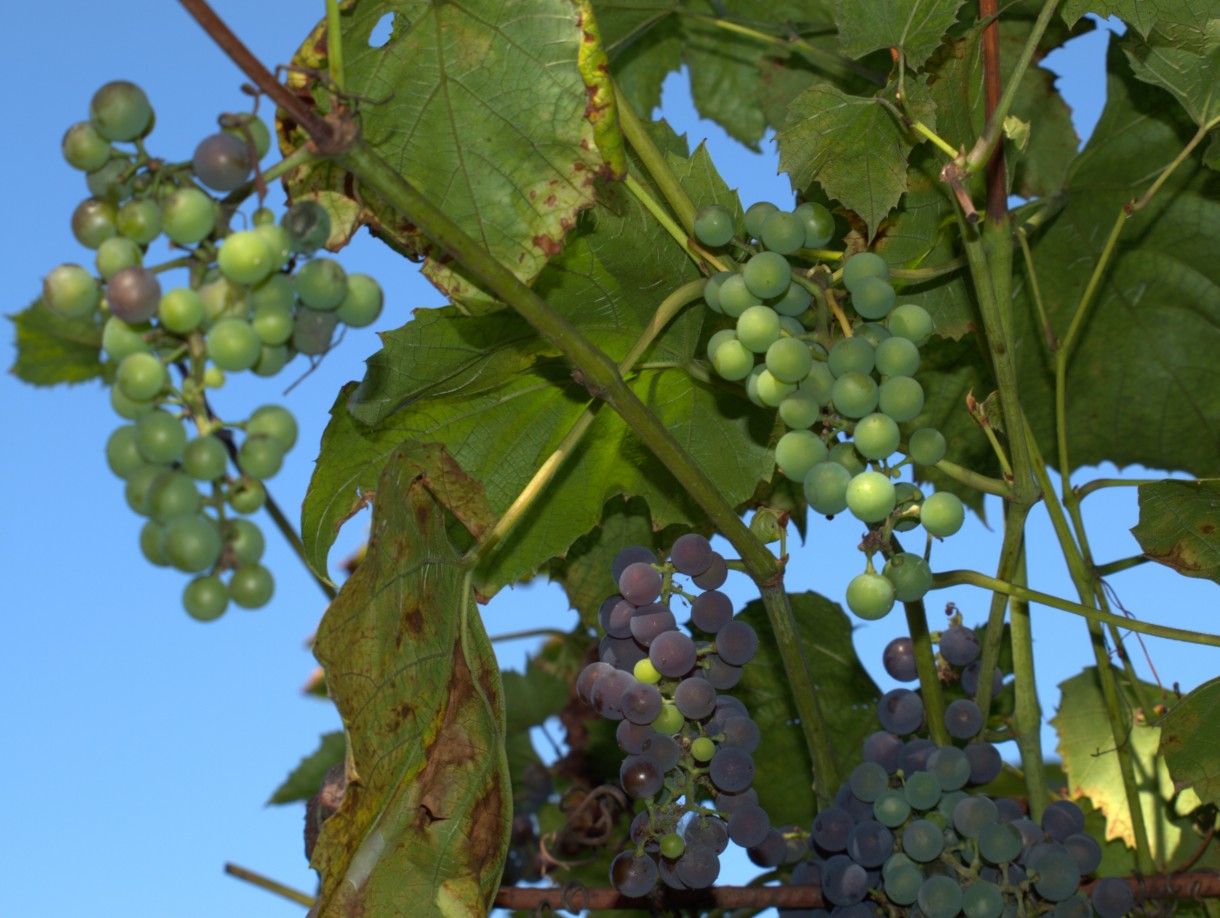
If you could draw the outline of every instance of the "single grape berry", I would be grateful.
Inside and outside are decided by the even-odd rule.
[[[734,231],[734,221],[732,213],[726,208],[717,204],[710,204],[703,207],[697,212],[694,221],[694,232],[696,237],[702,244],[712,247],[718,247],[727,244],[732,238]]]
[[[186,187],[175,191],[161,204],[161,222],[163,231],[170,240],[179,245],[193,245],[205,239],[212,233],[216,219],[216,205],[212,198],[198,188]]]
[[[160,284],[155,274],[141,266],[129,266],[117,271],[107,282],[107,300],[113,315],[129,324],[136,324],[144,322],[156,315],[162,293]]]
[[[871,252],[859,252],[846,261],[842,270],[842,280],[848,290],[854,292],[856,286],[866,277],[876,278],[887,282],[889,278],[889,265],[878,255]]]
[[[75,123],[66,131],[61,143],[61,148],[64,158],[72,167],[84,172],[94,171],[102,167],[111,156],[111,147],[109,142],[90,121]]]
[[[957,496],[949,492],[936,492],[924,500],[920,512],[920,519],[923,526],[931,535],[943,538],[951,536],[960,530],[964,522],[964,506]]]
[[[42,291],[43,304],[63,318],[79,318],[92,314],[100,302],[100,290],[94,276],[79,264],[63,264],[53,269],[43,280]]]
[[[90,104],[90,121],[99,134],[107,140],[124,142],[134,140],[144,135],[151,127],[154,113],[147,97],[140,87],[128,81],[119,80],[107,83],[94,94]]]
[[[203,184],[215,191],[228,192],[239,188],[249,177],[252,167],[248,146],[240,139],[230,134],[218,133],[208,137],[199,143],[195,150],[192,161],[193,172]]]
[[[849,609],[859,617],[868,620],[877,620],[887,615],[894,605],[895,597],[894,587],[888,579],[874,572],[867,571],[856,576],[849,582],[846,593],[846,599]]]
[[[325,245],[330,235],[331,225],[329,216],[324,208],[314,200],[302,200],[292,204],[281,219],[281,225],[291,236],[295,250],[301,254],[308,254]]]
[[[347,274],[346,294],[336,310],[339,321],[353,328],[361,328],[370,325],[377,320],[382,311],[384,299],[382,288],[375,279],[365,273]]]

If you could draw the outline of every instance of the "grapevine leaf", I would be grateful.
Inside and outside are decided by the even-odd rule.
[[[499,670],[475,603],[469,577],[447,537],[444,499],[470,490],[461,471],[432,448],[408,444],[391,455],[378,484],[367,555],[323,616],[313,647],[344,723],[350,745],[348,785],[341,807],[324,823],[311,865],[319,871],[321,887],[310,918],[358,914],[443,916],[487,914],[499,883],[511,819],[510,790],[505,755],[505,714]]]
[[[318,748],[303,759],[268,800],[268,805],[284,804],[308,799],[317,793],[329,768],[344,761],[346,743],[342,730],[323,734]]]
[[[15,328],[17,357],[9,371],[25,382],[39,386],[49,386],[64,383],[75,384],[103,376],[104,366],[101,361],[101,323],[98,315],[74,319],[66,319],[53,313],[39,299],[25,310],[8,316]]]
[[[1160,721],[1161,737],[1160,752],[1164,756],[1175,787],[1179,789],[1190,787],[1198,794],[1202,802],[1213,805],[1220,804],[1220,743],[1215,726],[1220,720],[1220,679],[1213,679],[1190,692]]]
[[[761,804],[775,819],[805,825],[813,818],[813,796],[810,792],[812,766],[782,660],[762,602],[754,599],[737,617],[751,624],[759,635],[759,652],[743,670],[743,678],[732,693],[742,701],[761,730],[762,742],[756,754],[756,786]],[[859,760],[862,741],[880,727],[871,716],[861,716],[861,712],[874,707],[881,693],[860,662],[852,643],[852,623],[842,608],[819,594],[809,592],[789,595],[801,644],[805,652],[839,771],[845,775]]]
[[[1058,749],[1068,781],[1069,795],[1086,797],[1104,814],[1106,823],[1105,840],[1118,839],[1133,848],[1134,839],[1127,799],[1104,698],[1096,669],[1091,667],[1060,684],[1061,700],[1056,716],[1050,721],[1060,736]],[[1144,815],[1153,856],[1160,869],[1172,870],[1194,854],[1199,845],[1190,819],[1176,814],[1172,804],[1175,791],[1164,760],[1157,755],[1163,728],[1142,723],[1133,717],[1129,683],[1117,673],[1123,698],[1125,741],[1131,754],[1140,805]],[[1152,697],[1161,697],[1156,685],[1144,684],[1143,691]]]
[[[1167,90],[1179,101],[1197,126],[1213,122],[1220,116],[1220,17],[1214,16],[1187,23],[1160,21],[1143,37],[1131,33],[1120,42],[1137,78]]]
[[[590,101],[576,60],[583,43],[576,9],[570,0],[472,0],[463,4],[375,0],[354,5],[343,18],[346,91],[355,97],[376,101],[361,106],[360,121],[364,140],[523,281],[531,281],[561,246],[579,211],[593,203],[593,173],[602,166],[586,108]],[[426,258],[424,272],[450,298],[483,305],[489,302],[475,282],[383,201],[364,189],[356,190],[350,176],[330,163],[320,162],[297,169],[287,179],[292,198],[315,198],[330,210],[340,244],[365,223],[397,251]],[[293,64],[325,71],[327,34],[324,23],[305,41]],[[296,72],[289,77],[290,86],[326,110],[333,98],[330,89]],[[395,17],[391,37],[382,47],[370,47],[368,36],[386,14]],[[289,124],[281,124],[281,133],[291,146],[300,146],[305,138]]]
[[[1071,352],[1067,378],[1067,432],[1071,458],[1077,467],[1106,461],[1185,471],[1199,477],[1215,477],[1220,470],[1220,367],[1220,261],[1214,258],[1213,241],[1220,233],[1220,177],[1191,157],[1182,163],[1145,207],[1129,216]],[[1065,187],[1065,210],[1032,238],[1033,260],[1051,327],[1062,341],[1105,245],[1107,230],[1123,213],[1123,206],[1146,191],[1158,172],[1147,163],[1170,164],[1196,131],[1176,106],[1166,105],[1163,92],[1134,79],[1122,53],[1110,51],[1107,105],[1092,137],[1072,167]],[[1030,294],[1027,271],[1015,273],[1014,295],[1020,300],[1017,347],[1023,407],[1046,456],[1055,457],[1053,361]]]
[[[919,70],[936,49],[944,36],[956,20],[958,11],[964,0],[877,0],[864,4],[851,0],[836,0],[836,17],[843,51],[853,58],[859,58],[871,51],[888,48],[901,49],[910,68]]]
[[[1140,519],[1131,530],[1147,557],[1171,568],[1186,576],[1204,578],[1220,583],[1220,480],[1192,481],[1166,480],[1155,484],[1139,486]]]
[[[839,200],[846,208],[859,214],[873,235],[884,217],[894,208],[907,188],[907,157],[916,140],[877,99],[847,94],[827,83],[819,83],[804,91],[790,103],[784,129],[779,133],[780,169],[790,175],[794,187],[801,188],[816,180],[830,197]]]
[[[526,732],[532,727],[542,724],[546,719],[560,710],[568,700],[570,687],[568,681],[536,665],[531,660],[524,673],[506,671],[502,673],[507,714],[507,732],[511,735]]]
[[[1068,25],[1073,25],[1086,14],[1092,13],[1104,18],[1115,16],[1121,19],[1142,35],[1146,35],[1159,23],[1190,24],[1204,21],[1214,13],[1214,5],[1208,0],[1132,0],[1065,0],[1061,15]]]

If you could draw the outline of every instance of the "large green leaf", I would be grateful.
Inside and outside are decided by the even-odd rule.
[[[1202,478],[1220,474],[1220,315],[1220,260],[1215,259],[1214,240],[1220,236],[1220,178],[1192,157],[1180,165],[1145,208],[1129,216],[1071,355],[1067,379],[1067,425],[1072,462],[1076,467],[1104,461],[1186,471]],[[1147,190],[1159,168],[1173,161],[1196,130],[1174,106],[1167,105],[1164,93],[1134,79],[1123,55],[1113,49],[1109,56],[1108,102],[1095,132],[1073,166],[1066,184],[1064,210],[1033,240],[1034,262],[1050,323],[1061,340],[1066,333],[1113,224],[1127,203]],[[1046,456],[1054,457],[1053,361],[1034,313],[1024,272],[1018,272],[1015,293],[1019,303],[1018,345],[1023,406]]]
[[[1204,804],[1220,805],[1220,736],[1215,727],[1220,721],[1220,677],[1203,684],[1192,691],[1175,706],[1160,722],[1161,736],[1160,752],[1164,757],[1175,786],[1180,789],[1192,787]]]
[[[465,571],[446,534],[446,505],[457,495],[474,493],[460,471],[441,452],[411,444],[393,453],[379,481],[367,555],[323,616],[314,647],[348,735],[348,784],[341,808],[324,823],[312,862],[322,881],[310,918],[360,914],[394,916],[481,916],[487,913],[500,879],[511,817],[510,788],[504,749],[505,712],[499,671]]]
[[[841,45],[848,55],[857,58],[877,49],[896,48],[903,53],[910,68],[919,69],[933,53],[957,18],[957,11],[965,0],[876,0],[863,4],[855,0],[836,0],[836,21],[839,27]]]
[[[742,680],[732,693],[748,707],[751,718],[760,726],[762,741],[755,755],[756,783],[761,805],[777,823],[807,825],[815,814],[812,766],[779,650],[760,599],[749,603],[738,617],[753,625],[761,642],[756,657],[744,668]],[[810,592],[790,595],[801,644],[805,651],[830,740],[842,776],[860,761],[862,740],[880,728],[872,711],[881,693],[860,662],[853,645],[851,621],[839,605],[818,594]]]
[[[576,62],[583,37],[571,0],[469,0],[463,3],[433,3],[426,0],[363,0],[345,13],[342,24],[347,92],[364,99],[359,118],[365,141],[524,282],[532,280],[559,249],[578,212],[593,202],[593,175],[601,164],[585,109],[589,98]],[[287,180],[292,198],[314,197],[330,210],[341,240],[366,223],[394,248],[426,257],[424,272],[452,299],[486,302],[475,283],[387,205],[334,166],[322,161],[294,171]],[[326,32],[324,23],[305,41],[294,63],[325,71]],[[382,47],[370,47],[369,35],[386,14],[394,17],[391,37]],[[330,90],[320,84],[311,90],[324,110],[332,104]],[[301,92],[310,92],[307,78],[297,73],[289,82]],[[303,138],[293,133],[288,140],[298,145]]]
[[[321,571],[337,526],[359,506],[363,490],[373,487],[384,459],[402,439],[443,442],[464,469],[483,483],[490,507],[502,514],[588,409],[596,416],[545,492],[478,572],[478,589],[485,594],[533,573],[598,524],[604,502],[615,496],[643,496],[647,502],[653,527],[702,525],[703,514],[609,407],[593,403],[552,347],[506,311],[470,318],[448,309],[418,311],[412,323],[384,336],[386,350],[371,361],[369,375],[355,392],[350,414],[343,397],[335,407],[304,509],[303,532],[310,561]],[[657,305],[674,286],[699,276],[694,266],[640,204],[618,184],[605,184],[600,205],[582,215],[581,227],[534,288],[614,360],[622,359],[650,321]],[[738,387],[717,386],[691,375],[706,310],[695,305],[672,322],[650,348],[628,385],[649,405],[734,504],[744,502],[772,471],[768,420],[753,410]],[[658,134],[676,173],[695,201],[719,201],[739,211],[736,197],[721,183],[702,148],[692,158],[675,159],[673,135]]]
[[[317,749],[304,758],[276,790],[268,801],[268,805],[289,803],[304,800],[317,794],[328,769],[344,761],[346,742],[343,731],[335,731],[322,735]]]
[[[1178,99],[1194,122],[1199,125],[1215,121],[1220,115],[1220,18],[1219,11],[1213,4],[1210,17],[1183,23],[1166,21],[1159,22],[1142,37],[1132,34],[1123,39],[1121,45],[1127,54],[1134,73],[1139,79],[1167,90]]]
[[[1146,556],[1187,576],[1205,578],[1220,583],[1220,480],[1194,481],[1167,480],[1155,484],[1139,486],[1140,519],[1132,531]]]
[[[55,314],[38,300],[23,311],[7,316],[14,326],[17,356],[10,371],[25,382],[40,386],[49,386],[63,383],[74,384],[101,377],[104,369],[101,359],[101,323],[99,314],[77,319],[66,319]]]
[[[1058,751],[1062,757],[1070,795],[1088,797],[1106,818],[1105,840],[1118,839],[1133,848],[1134,836],[1115,744],[1097,670],[1091,667],[1061,684],[1061,702],[1052,723],[1060,736]],[[1133,714],[1130,686],[1122,681],[1124,735],[1116,741],[1125,743],[1131,754],[1139,799],[1154,860],[1165,870],[1172,870],[1196,852],[1200,843],[1191,820],[1175,812],[1174,799],[1183,789],[1174,787],[1164,761],[1157,754],[1163,728],[1138,721]],[[1142,689],[1151,697],[1160,698],[1159,687],[1145,683]]]
[[[1135,28],[1141,34],[1147,35],[1158,22],[1189,24],[1204,21],[1215,13],[1215,6],[1210,0],[1131,0],[1065,0],[1061,15],[1070,26],[1089,12],[1104,17],[1116,16]]]

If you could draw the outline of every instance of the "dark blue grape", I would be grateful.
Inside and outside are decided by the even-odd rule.
[[[850,906],[864,900],[868,890],[868,878],[865,869],[845,855],[837,854],[829,858],[822,867],[822,892],[827,901],[836,906]]]
[[[877,731],[865,739],[862,748],[862,754],[864,761],[878,764],[890,774],[896,773],[898,766],[898,756],[903,744],[901,740],[893,734],[886,731]]]
[[[874,820],[869,819],[857,823],[849,833],[847,853],[855,862],[866,868],[880,867],[894,851],[894,837],[889,828]]]
[[[749,805],[757,805],[759,801],[758,795],[754,788],[750,787],[739,793],[717,793],[714,797],[715,808],[722,813],[731,815],[738,807]]]
[[[983,742],[966,745],[963,750],[969,760],[971,768],[969,783],[976,786],[989,783],[998,777],[1002,769],[1002,759],[998,750],[990,743]],[[1011,818],[1019,818],[1020,811],[1018,806],[1017,815]]]
[[[620,767],[620,782],[625,792],[634,799],[641,799],[654,796],[661,790],[664,782],[664,771],[655,759],[647,755],[633,755],[627,757]]]
[[[656,685],[637,681],[623,692],[619,706],[622,712],[624,719],[638,725],[648,726],[660,715],[663,702],[662,696]]]
[[[709,847],[701,846],[689,846],[677,861],[676,868],[678,876],[689,889],[704,889],[713,885],[718,877],[720,870],[719,858],[715,851]]]
[[[958,834],[963,837],[977,839],[985,828],[998,822],[998,809],[991,799],[983,795],[971,795],[963,798],[955,805],[952,815],[953,824]]]
[[[758,637],[753,628],[746,622],[739,620],[733,620],[724,625],[716,634],[716,651],[725,662],[740,666],[749,662],[758,650]]]
[[[729,839],[729,832],[727,823],[721,818],[714,816],[696,816],[687,823],[683,831],[683,835],[688,844],[709,847],[718,854],[723,852],[727,847]]]
[[[937,747],[935,743],[926,738],[914,738],[904,743],[898,755],[898,769],[908,776],[920,771],[926,771],[928,758]]]
[[[611,573],[616,584],[628,566],[635,563],[654,564],[657,559],[655,554],[652,550],[645,547],[636,545],[627,547],[618,552],[611,566]]]
[[[1026,854],[1036,845],[1042,843],[1045,837],[1045,833],[1039,825],[1026,817],[1011,821],[1011,825],[1019,831],[1022,837],[1022,853],[1021,860],[1024,861]]]
[[[758,866],[767,869],[777,867],[783,863],[787,854],[787,845],[781,833],[773,827],[768,832],[762,843],[746,850],[751,861]]]
[[[965,786],[970,778],[971,770],[970,762],[965,753],[956,747],[949,746],[940,748],[932,752],[928,759],[928,771],[933,774],[941,785],[943,792],[955,791]]]
[[[718,654],[711,653],[702,658],[707,665],[704,671],[705,678],[718,690],[733,688],[739,683],[744,673],[743,667],[731,665],[723,661]]]
[[[728,568],[725,559],[718,553],[713,550],[711,563],[703,573],[693,576],[691,581],[702,590],[717,590],[724,584],[727,579]]]
[[[709,681],[698,677],[683,679],[674,690],[674,702],[681,714],[689,720],[700,720],[712,714],[716,704],[716,689]]]
[[[700,594],[691,604],[691,620],[697,629],[709,634],[715,634],[733,618],[733,603],[726,594],[718,590],[710,590]]]
[[[1064,839],[1063,844],[1071,856],[1076,860],[1082,875],[1092,874],[1101,863],[1102,851],[1101,846],[1092,836],[1081,833],[1075,833]]]
[[[1091,901],[1094,909],[1101,918],[1120,918],[1130,912],[1134,907],[1134,896],[1130,887],[1125,880],[1108,876],[1097,881],[1091,892]]]
[[[822,809],[815,817],[812,824],[811,836],[815,845],[824,851],[832,853],[845,851],[849,834],[855,823],[854,819],[848,811],[837,806]]]
[[[603,602],[599,610],[599,621],[603,630],[608,635],[615,638],[626,639],[631,637],[630,622],[636,608],[621,596],[617,594],[610,597]]]
[[[734,747],[720,747],[709,763],[709,777],[718,790],[730,793],[740,793],[751,785],[754,775],[754,763],[749,754]]]
[[[962,671],[960,683],[963,690],[968,695],[973,696],[977,695],[981,666],[981,662],[975,660]],[[998,694],[1002,687],[1002,673],[997,666],[993,671],[992,696]]]
[[[885,730],[900,735],[908,735],[914,732],[922,725],[924,717],[924,708],[922,700],[918,694],[906,689],[894,689],[883,696],[878,705],[878,714],[881,725]]]
[[[944,847],[944,832],[938,824],[928,819],[916,819],[907,824],[901,836],[902,849],[912,859],[921,863],[928,863],[939,856]]]
[[[711,564],[713,551],[709,542],[704,536],[696,533],[688,533],[678,538],[674,543],[671,549],[670,556],[675,567],[680,573],[693,576],[704,573]]]
[[[625,752],[633,754],[639,754],[643,752],[642,744],[654,733],[650,725],[640,725],[625,719],[619,722],[616,729],[616,739],[620,748]]]
[[[886,647],[883,653],[883,664],[886,671],[891,677],[901,682],[910,682],[918,680],[912,641],[910,637],[898,637],[891,641]]]
[[[600,716],[612,720],[623,720],[623,713],[621,705],[623,695],[632,685],[637,683],[633,676],[623,670],[614,670],[596,679],[591,690],[592,707]]]
[[[676,620],[668,606],[662,603],[651,603],[637,609],[631,619],[630,626],[632,636],[637,643],[647,648],[655,638],[661,634],[676,629]]]
[[[637,857],[633,851],[624,851],[617,856],[612,863],[610,871],[611,884],[622,894],[629,897],[641,897],[646,895],[655,887],[658,877],[657,865],[652,858],[646,855]]]
[[[872,804],[859,799],[851,791],[850,786],[843,784],[836,793],[835,805],[847,811],[855,822],[872,818]]]
[[[599,655],[601,660],[616,669],[628,672],[632,671],[636,662],[648,655],[645,650],[641,648],[637,642],[631,639],[620,639],[604,636],[599,643]]]
[[[1084,833],[1084,815],[1078,805],[1068,800],[1055,800],[1048,804],[1042,815],[1041,823],[1042,827],[1051,838],[1062,843],[1069,835]]]
[[[956,739],[970,739],[977,735],[983,724],[983,715],[977,704],[970,700],[964,699],[959,699],[950,703],[945,709],[945,722],[948,733]]]
[[[940,654],[953,666],[966,666],[978,658],[980,651],[980,645],[978,637],[974,630],[960,625],[955,625],[942,632],[939,643]]]
[[[1004,797],[1000,797],[995,800],[1000,817],[1003,821],[1010,822],[1014,821],[1023,817],[1024,813],[1019,803],[1010,798]],[[966,750],[969,758],[971,746],[967,746]],[[988,746],[991,744],[973,744],[972,745]],[[998,757],[998,750],[996,754]]]
[[[744,848],[755,847],[763,843],[771,829],[771,823],[765,810],[757,805],[740,807],[732,813],[728,822],[729,838],[736,844]]]
[[[642,753],[654,759],[661,768],[662,773],[667,772],[676,766],[681,757],[681,747],[672,736],[655,733],[645,739],[641,745]]]
[[[854,767],[849,777],[848,782],[853,794],[858,798],[868,803],[873,803],[888,788],[889,776],[885,769],[879,764],[868,762],[864,762]]]
[[[627,601],[637,606],[644,606],[657,601],[661,594],[663,580],[660,572],[647,562],[636,562],[627,566],[618,579],[619,592]]]
[[[1023,849],[1023,838],[1019,830],[1009,823],[997,822],[983,828],[979,835],[979,850],[984,859],[994,864],[1010,862],[1019,857]]]
[[[1088,898],[1079,893],[1077,893],[1055,904],[1053,912],[1053,918],[1093,918],[1093,907]]]
[[[1047,851],[1029,865],[1030,872],[1035,874],[1034,887],[1043,898],[1051,902],[1058,902],[1071,896],[1078,889],[1080,881],[1080,870],[1075,860],[1064,851]]]
[[[751,754],[757,749],[761,739],[761,731],[755,722],[747,716],[729,716],[724,723],[723,732],[724,736],[723,745],[735,747]]]
[[[679,631],[667,631],[659,634],[651,640],[649,647],[649,657],[654,666],[661,675],[672,678],[678,678],[687,674],[694,668],[696,661],[696,649],[692,638]]]
[[[576,690],[579,697],[592,707],[592,688],[597,679],[610,672],[614,671],[614,667],[610,663],[599,661],[587,665],[581,672],[576,681]]]

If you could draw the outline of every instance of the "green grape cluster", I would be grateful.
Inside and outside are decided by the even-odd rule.
[[[787,212],[765,201],[747,209],[740,233],[728,208],[708,204],[695,215],[695,236],[704,245],[715,248],[752,238],[756,242],[736,244],[741,269],[719,273],[707,279],[703,298],[710,309],[734,322],[710,336],[705,354],[719,376],[744,385],[748,399],[760,408],[776,410],[787,430],[775,445],[776,466],[785,477],[801,484],[810,509],[829,516],[848,511],[867,525],[876,538],[866,541],[867,569],[848,585],[847,604],[859,617],[876,620],[888,613],[896,601],[919,600],[931,585],[931,572],[921,557],[904,554],[890,558],[880,574],[871,561],[875,551],[889,552],[890,534],[922,526],[930,539],[954,535],[965,521],[962,501],[947,491],[926,496],[911,483],[896,481],[905,465],[935,466],[946,455],[947,441],[932,427],[911,428],[924,408],[924,391],[917,378],[921,347],[935,331],[931,315],[916,303],[898,303],[888,264],[874,252],[860,252],[845,260],[836,285],[831,270],[816,263],[817,252],[833,238],[834,220],[823,206],[807,202]],[[832,321],[831,304],[839,306],[839,322]]]
[[[792,870],[792,883],[819,883],[830,916],[881,915],[916,909],[926,918],[1000,918],[1007,915],[1041,915],[1056,918],[1120,918],[1134,907],[1129,886],[1113,877],[1097,882],[1090,899],[1079,891],[1081,880],[1099,869],[1102,851],[1096,839],[1086,833],[1084,815],[1074,801],[1053,800],[1035,822],[1014,799],[986,794],[985,788],[1001,774],[1000,752],[983,738],[984,718],[973,698],[978,686],[979,636],[957,623],[939,635],[941,673],[952,690],[943,716],[953,742],[939,747],[924,735],[925,709],[920,693],[899,688],[884,695],[877,708],[881,729],[864,740],[862,761],[836,793],[834,805],[820,810],[810,830],[811,855]],[[886,671],[901,682],[916,680],[912,641],[904,636],[890,643],[883,656]]]
[[[265,481],[276,474],[297,438],[297,423],[287,408],[266,404],[241,421],[222,421],[211,412],[206,393],[223,385],[226,373],[249,371],[261,377],[279,373],[299,354],[317,358],[331,346],[338,325],[367,326],[379,316],[384,296],[376,280],[362,274],[347,274],[335,259],[313,256],[330,235],[329,217],[321,206],[308,200],[293,204],[278,223],[269,208],[255,209],[246,228],[237,228],[241,190],[254,191],[253,173],[272,142],[267,125],[253,114],[221,116],[221,130],[200,142],[189,161],[173,162],[152,157],[144,144],[156,120],[145,93],[131,82],[114,81],[96,91],[86,120],[71,125],[63,137],[62,156],[83,173],[90,195],[77,206],[70,222],[75,239],[94,252],[93,270],[74,262],[53,268],[43,280],[42,303],[64,318],[91,318],[101,324],[112,408],[126,423],[114,431],[105,447],[108,465],[122,479],[130,508],[147,518],[139,540],[148,561],[193,575],[182,600],[188,614],[205,621],[221,616],[231,602],[248,609],[266,605],[274,590],[272,574],[260,563],[265,544],[261,530],[248,517],[266,503]],[[161,264],[149,264],[150,249],[162,238],[171,251]],[[220,200],[210,192],[233,192]],[[165,281],[181,273],[181,284]]]

